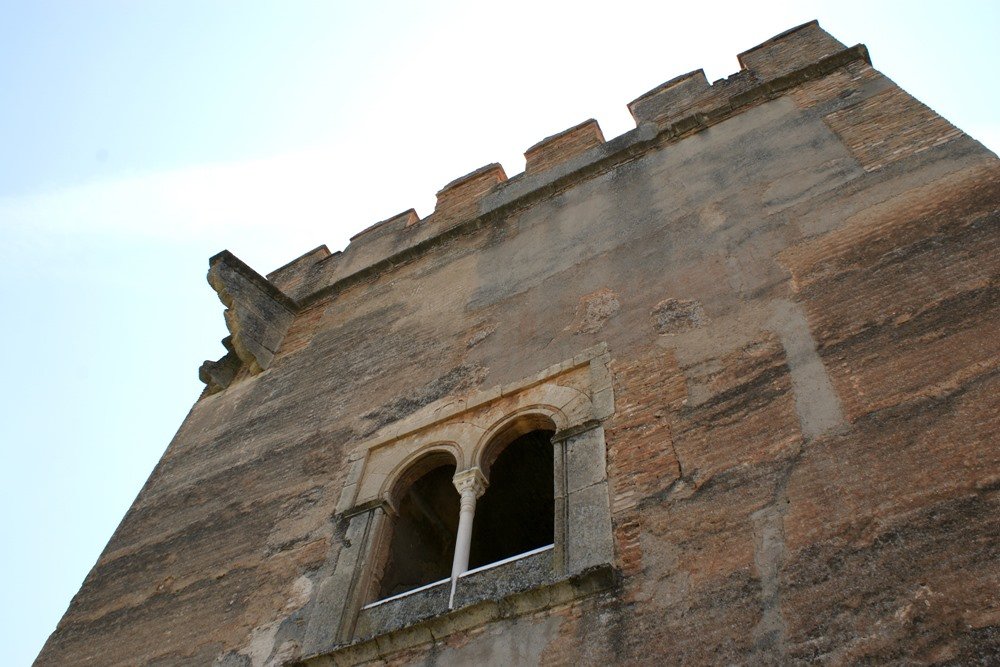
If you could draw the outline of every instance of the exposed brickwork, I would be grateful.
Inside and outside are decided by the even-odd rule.
[[[294,354],[307,346],[315,335],[316,329],[322,321],[327,310],[330,306],[329,302],[320,302],[301,312],[289,329],[285,336],[280,351],[282,355]]]
[[[502,167],[495,163],[483,167],[450,183],[437,193],[437,201],[433,217],[434,222],[441,223],[475,217],[478,213],[478,204],[484,195],[493,189],[497,184],[506,180],[506,176]]]
[[[876,70],[866,63],[862,62],[853,62],[824,77],[815,79],[804,83],[790,92],[789,96],[803,109],[809,109],[819,104],[839,100],[845,101],[845,105],[850,105],[859,101],[857,97],[862,87],[868,83],[881,80],[880,76]]]
[[[680,477],[681,473],[674,449],[671,432],[671,412],[678,409],[686,397],[686,385],[675,358],[670,352],[657,351],[630,362],[614,364],[616,415],[606,432],[613,521],[617,555],[624,574],[633,575],[642,571],[642,557],[640,537],[643,530],[637,508],[642,499],[666,488]]]
[[[563,163],[590,148],[604,143],[604,138],[597,121],[591,119],[546,139],[531,147],[524,153],[526,160],[525,173],[530,174],[540,173]]]
[[[788,254],[825,360],[854,424],[852,433],[812,445],[788,484],[789,512],[785,520],[790,556],[785,567],[789,608],[806,606],[815,594],[831,599],[830,606],[809,619],[789,614],[793,657],[849,662],[864,660],[968,661],[972,655],[996,655],[995,625],[1000,615],[996,506],[1000,466],[1000,411],[996,333],[998,317],[998,190],[995,170],[973,171],[906,194],[856,222]],[[834,608],[852,611],[835,615]]]
[[[844,45],[820,28],[817,22],[813,21],[785,32],[737,56],[741,66],[752,71],[761,79],[774,78],[783,75],[833,54],[843,49]]]
[[[782,346],[775,336],[755,341],[735,352],[687,371],[691,377],[692,391],[698,397],[677,413],[674,439],[684,478],[696,488],[720,473],[738,465],[752,465],[786,458],[796,453],[801,440],[788,371]]]
[[[831,113],[825,117],[826,122],[842,137],[845,143],[866,170],[873,171],[907,157],[962,136],[961,131],[898,87],[893,88],[849,108]]]
[[[684,378],[671,352],[658,351],[626,363],[616,363],[614,368],[616,403],[616,414],[606,434],[608,445],[609,469],[613,487],[612,508],[616,516],[636,506],[641,499],[668,486],[680,476],[671,430],[671,413],[679,408],[687,396]]]
[[[997,281],[1000,270],[1000,241],[995,208],[1000,195],[1000,172],[995,168],[985,172],[976,170],[902,195],[876,212],[860,216],[843,228],[809,243],[790,249],[786,255],[797,291],[802,293],[815,336],[852,421],[871,411],[886,408],[918,396],[947,391],[1000,364],[996,348],[991,343],[998,310]]]

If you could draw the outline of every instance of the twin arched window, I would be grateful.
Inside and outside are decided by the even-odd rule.
[[[424,621],[479,600],[511,596],[542,586],[553,586],[546,600],[605,585],[613,553],[603,422],[615,412],[608,348],[601,344],[515,382],[457,398],[442,399],[389,426],[352,450],[335,513],[337,539],[331,544],[326,573],[314,594],[313,610],[302,648],[313,655]],[[565,588],[561,583],[573,577],[577,582]]]
[[[554,462],[552,436],[556,427],[546,418],[519,419],[501,430],[487,445],[480,458],[480,466],[456,476],[456,460],[446,452],[436,451],[422,457],[407,467],[394,485],[389,500],[396,513],[387,529],[392,535],[384,544],[378,581],[373,581],[371,598],[378,600],[402,594],[452,578],[453,590],[458,576],[465,572],[552,545],[554,541]],[[459,489],[472,471],[479,487],[471,490],[465,485],[465,503]]]

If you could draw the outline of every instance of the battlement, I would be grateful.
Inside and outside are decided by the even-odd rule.
[[[323,245],[268,274],[267,279],[301,306],[313,302],[366,275],[427,246],[450,231],[531,196],[544,195],[642,154],[646,151],[697,132],[777,96],[792,87],[827,74],[853,61],[870,62],[864,45],[847,48],[812,21],[774,37],[738,55],[741,71],[710,84],[701,69],[676,77],[636,98],[627,105],[637,127],[607,142],[596,120],[591,119],[544,139],[525,150],[526,171],[508,179],[502,166],[494,162],[447,183],[438,193],[435,211],[422,220],[412,209],[375,224],[353,236],[346,249],[332,253]]]
[[[586,150],[605,143],[603,134],[596,120],[589,119],[580,124],[544,139],[528,149],[524,154],[526,161],[525,174],[532,175],[546,171],[565,162]]]
[[[594,118],[541,140],[525,151],[526,171],[509,178],[499,163],[488,164],[448,183],[438,192],[435,210],[422,220],[413,208],[372,225],[353,236],[344,251],[332,252],[323,244],[268,274],[265,280],[297,310],[336,293],[365,278],[422,253],[465,229],[475,228],[507,210],[519,208],[637,158],[647,152],[681,140],[775,98],[807,82],[822,78],[853,63],[871,65],[865,46],[846,47],[812,21],[788,30],[738,55],[741,71],[710,84],[701,69],[671,79],[627,103],[637,127],[607,141]]]

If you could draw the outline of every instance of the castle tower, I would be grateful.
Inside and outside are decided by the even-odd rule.
[[[36,661],[38,665],[653,664],[979,662],[1000,652],[1000,550],[1000,298],[1000,164],[997,157],[873,69],[864,45],[846,47],[811,21],[739,55],[741,71],[710,84],[700,70],[673,79],[628,104],[637,128],[607,141],[592,119],[529,147],[525,172],[511,177],[493,163],[447,184],[424,220],[411,209],[363,230],[342,253],[321,246],[263,277],[227,251],[211,258],[208,280],[225,305],[227,355],[199,370],[206,387]]]

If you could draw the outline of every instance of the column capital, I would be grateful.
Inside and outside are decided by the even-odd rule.
[[[479,467],[473,467],[455,474],[453,478],[453,482],[460,495],[465,496],[470,493],[474,493],[474,498],[478,498],[482,496],[488,486],[488,482]]]

